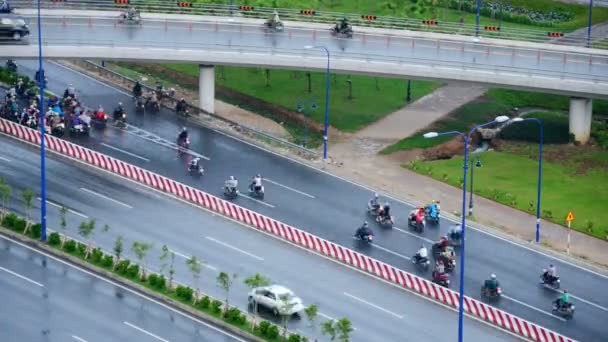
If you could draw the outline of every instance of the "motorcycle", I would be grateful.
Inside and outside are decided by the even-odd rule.
[[[40,74],[40,73],[38,70],[35,74],[34,81],[35,82],[37,86],[39,86]],[[44,88],[47,88],[48,80],[43,71],[42,77],[43,81],[43,84]]]
[[[481,288],[481,297],[483,298],[487,298],[490,300],[496,299],[500,298],[500,297],[502,293],[502,289],[499,287],[495,288],[497,289],[492,290],[488,288],[484,285],[482,285]]]
[[[262,185],[257,187],[253,185],[253,182],[249,187],[249,193],[251,197],[260,198],[260,199],[264,199],[264,186]]]
[[[95,128],[105,128],[108,118],[106,113],[102,111],[96,111],[92,117],[91,118],[92,123]]]
[[[6,68],[9,72],[16,73],[18,68],[17,63],[13,60],[7,60],[6,64],[5,65]]]
[[[90,127],[90,125],[82,119],[76,124],[72,124],[69,129],[70,133],[70,134],[78,136],[83,135],[89,135]]]
[[[387,216],[381,215],[383,216],[376,216],[376,222],[382,226],[389,226],[392,228],[395,222],[393,216]]]
[[[543,268],[543,272],[540,276],[540,284],[545,287],[556,290],[560,288],[560,280],[559,276],[553,277],[550,278],[547,274],[547,270]]]
[[[435,224],[439,224],[440,218],[440,212],[438,209],[435,213],[435,215],[432,215],[432,211],[430,207],[431,206],[428,206],[424,208],[425,210],[425,219],[429,220],[431,223]]]
[[[379,213],[380,209],[380,206],[372,206],[368,201],[367,206],[367,212],[370,216],[375,217],[377,217]]]
[[[266,29],[269,30],[276,32],[281,32],[284,30],[284,26],[282,22],[280,21],[275,21],[271,19],[268,19],[264,24]]]
[[[567,319],[571,319],[573,317],[575,309],[575,305],[570,303],[570,304],[565,305],[560,303],[559,299],[553,302],[553,304],[552,311],[557,314]]]
[[[146,106],[151,109],[155,112],[161,111],[160,110],[160,103],[157,99],[157,101],[150,101],[149,98],[146,102]]]
[[[425,225],[425,220],[423,217],[419,222],[415,214],[414,215],[410,214],[408,218],[408,226],[414,228],[415,232],[421,233],[424,231]]]
[[[370,231],[369,234],[363,235],[356,233],[355,234],[353,237],[354,239],[370,244],[373,242],[374,236],[373,232]]]
[[[234,199],[237,197],[238,197],[239,192],[237,188],[235,187],[231,187],[227,185],[225,185],[223,189],[223,193],[226,198],[229,199]]]
[[[190,115],[189,111],[188,109],[185,109],[181,110],[176,110],[176,114],[180,116],[187,117]]]
[[[434,270],[432,274],[432,281],[437,284],[444,287],[449,288],[450,281],[449,276],[447,273],[439,274],[438,270]]]
[[[340,38],[352,38],[353,34],[353,30],[351,25],[349,23],[344,29],[340,23],[337,23],[331,30],[333,35],[334,35]]]
[[[139,112],[144,111],[146,102],[144,97],[141,95],[135,97],[135,106],[137,111]]]
[[[202,176],[204,173],[204,169],[202,165],[200,163],[200,158],[196,157],[197,158],[192,159],[188,167],[188,171],[191,176],[194,175]]]
[[[189,137],[184,138],[180,138],[178,135],[177,141],[178,149],[182,152],[189,149],[190,141]]]
[[[428,270],[429,267],[431,262],[430,262],[429,258],[425,257],[419,257],[416,253],[411,259],[413,264],[424,269],[425,271]]]
[[[136,14],[130,16],[128,12],[124,12],[119,15],[118,23],[120,24],[139,25],[141,24],[141,17],[139,13],[134,13]]]
[[[127,126],[127,118],[126,120],[127,114],[125,113],[127,112],[123,113],[115,120],[115,123],[116,127],[122,128],[126,128]]]

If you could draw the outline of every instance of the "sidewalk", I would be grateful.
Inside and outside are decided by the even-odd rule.
[[[403,168],[404,157],[408,152],[380,155],[376,153],[386,146],[426,126],[436,119],[448,114],[452,110],[473,99],[473,89],[461,90],[462,85],[444,87],[413,104],[356,133],[349,139],[330,146],[329,154],[330,162],[323,166],[325,170],[361,184],[365,184],[402,200],[420,205],[429,203],[434,199],[440,199],[444,213],[460,213],[462,208],[462,190]],[[480,227],[487,230],[493,230],[500,235],[509,235],[510,239],[533,241],[535,237],[535,229],[536,217],[481,197],[474,196],[474,222],[489,227]],[[571,255],[608,268],[608,242],[571,230]],[[567,228],[542,220],[541,225],[541,243],[553,250],[564,253],[567,245]],[[456,94],[460,91],[472,95],[468,97],[452,97],[451,101],[441,100],[446,96]],[[475,89],[481,94],[484,89]],[[401,137],[396,136],[398,132],[403,133]],[[432,115],[422,116],[431,111]]]

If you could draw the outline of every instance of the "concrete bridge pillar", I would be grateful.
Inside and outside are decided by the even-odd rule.
[[[592,99],[574,97],[570,99],[569,120],[569,132],[574,135],[574,141],[584,144],[589,141],[591,128],[592,108]]]
[[[199,65],[199,107],[205,111],[209,113],[214,113],[215,90],[215,82],[214,65]]]

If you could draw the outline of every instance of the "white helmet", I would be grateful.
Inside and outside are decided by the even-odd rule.
[[[496,279],[496,275],[495,274],[491,274],[490,278],[491,276],[491,279],[495,280]]]
[[[374,198],[378,199],[377,198],[379,197],[378,193],[374,193]]]
[[[230,176],[230,180],[235,180],[234,176]]]

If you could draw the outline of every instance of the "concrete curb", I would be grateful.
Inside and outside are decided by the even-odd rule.
[[[235,327],[224,321],[203,313],[173,299],[117,275],[102,268],[84,261],[78,258],[56,249],[40,241],[27,237],[1,226],[0,227],[0,234],[9,237],[37,250],[46,253],[71,264],[77,266],[103,278],[108,279],[144,296],[149,297],[157,301],[173,308],[184,314],[191,316],[210,324],[215,325],[236,335],[249,341],[256,342],[265,342],[265,340]]]
[[[49,135],[45,135],[47,150],[70,158],[74,160],[109,172],[198,206],[244,224],[267,234],[338,262],[347,266],[356,268],[372,276],[396,285],[401,288],[417,293],[449,307],[458,308],[459,296],[457,292],[443,287],[427,280],[365,255],[253,211],[168,178],[89,149]],[[572,339],[487,304],[481,301],[465,296],[463,300],[465,314],[527,339],[540,342],[570,342]],[[0,118],[0,131],[14,138],[32,144],[40,144],[40,132]]]

